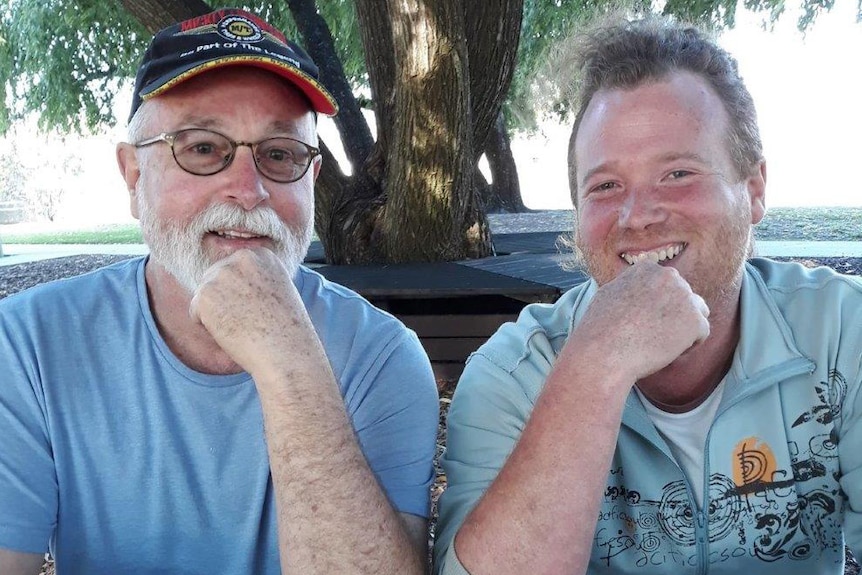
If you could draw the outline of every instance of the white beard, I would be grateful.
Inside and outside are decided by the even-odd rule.
[[[207,255],[204,249],[203,238],[209,232],[215,230],[238,229],[269,238],[273,244],[273,250],[286,267],[292,279],[308,250],[312,235],[311,224],[306,224],[302,229],[294,230],[285,225],[272,208],[261,207],[248,211],[234,204],[223,203],[210,206],[186,223],[173,220],[162,220],[157,217],[144,192],[137,196],[142,233],[149,246],[151,258],[165,269],[191,294],[195,293],[207,269],[222,257]]]

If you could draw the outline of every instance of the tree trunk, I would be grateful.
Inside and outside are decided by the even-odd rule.
[[[492,183],[486,187],[484,199],[484,208],[488,213],[501,212],[524,212],[528,211],[522,200],[518,175],[505,123],[504,115],[501,110],[498,116],[493,129],[486,142],[485,151],[492,177]]]
[[[489,229],[475,189],[474,168],[491,125],[498,114],[509,85],[516,56],[523,0],[491,0],[475,3],[452,0],[356,0],[373,97],[377,109],[378,143],[369,165],[371,175],[379,160],[383,162],[381,216],[374,224],[370,245],[382,245],[386,261],[447,260],[490,255]]]
[[[385,237],[386,253],[390,261],[424,261],[462,259],[468,257],[481,257],[490,253],[490,236],[484,216],[477,206],[473,182],[474,151],[472,144],[469,73],[462,4],[459,0],[389,0],[396,74],[394,89],[394,116],[386,123],[391,126],[384,187],[388,200],[383,215],[381,229]]]

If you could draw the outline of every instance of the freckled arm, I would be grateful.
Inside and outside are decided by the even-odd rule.
[[[238,363],[252,375],[260,397],[278,516],[278,531],[282,572],[308,574],[355,573],[405,575],[424,573],[426,540],[425,518],[396,513],[365,459],[355,434],[326,354],[297,292],[278,261],[267,251],[254,252],[242,250],[212,266],[192,304],[192,309],[219,344]]]

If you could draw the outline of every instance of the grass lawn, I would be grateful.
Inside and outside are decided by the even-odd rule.
[[[63,226],[40,223],[26,223],[10,225],[0,225],[0,243],[12,244],[143,244],[139,223],[133,222],[120,224],[107,224],[73,227],[68,224]],[[316,233],[312,238],[317,239]]]
[[[862,241],[862,207],[782,207],[768,209],[765,217],[755,230],[756,236],[760,239],[787,240]]]
[[[138,244],[143,242],[139,226],[137,222],[123,224],[107,224],[77,227],[42,224],[26,224],[4,225],[0,226],[0,242],[8,244]]]

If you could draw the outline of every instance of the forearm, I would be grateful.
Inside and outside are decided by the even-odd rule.
[[[255,378],[260,394],[278,514],[280,553],[283,573],[347,573],[400,574],[423,573],[424,557],[411,542],[400,519],[380,487],[360,448],[327,360],[317,345],[308,357],[292,358],[290,368]]]
[[[281,261],[269,249],[240,250],[210,266],[190,303],[190,310],[234,363],[252,375],[260,398],[275,496],[282,570],[286,573],[337,573],[402,574],[421,573],[424,562],[424,545],[412,544],[400,516],[394,511],[362,453],[327,356],[302,299]],[[393,413],[382,413],[379,417],[401,419]]]
[[[522,573],[582,573],[588,564],[601,495],[606,482],[610,461],[614,451],[624,402],[632,381],[611,381],[616,375],[601,372],[601,361],[589,362],[585,356],[574,362],[561,356],[549,377],[518,443],[497,477],[462,525],[453,544],[461,562],[472,575]]]
[[[44,556],[40,554],[18,552],[0,548],[0,573],[7,575],[34,575],[40,572],[40,569],[45,561]]]

